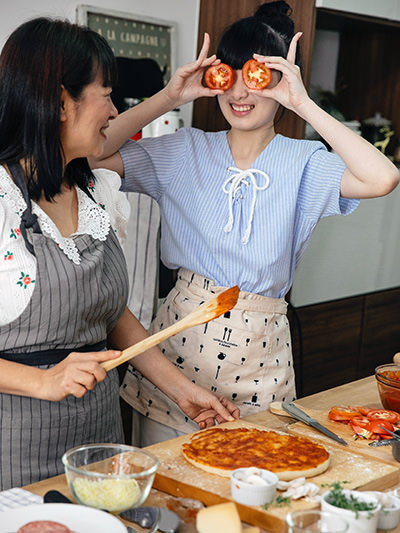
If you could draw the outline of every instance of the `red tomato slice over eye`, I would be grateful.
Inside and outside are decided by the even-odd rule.
[[[271,81],[272,77],[271,70],[263,64],[253,59],[246,62],[242,68],[242,74],[243,80],[245,84],[248,88],[253,89],[260,90],[266,87]]]
[[[389,422],[392,424],[396,424],[400,419],[400,414],[394,411],[382,409],[374,409],[370,411],[369,411],[367,415],[368,419],[371,421],[377,420],[381,420]]]
[[[233,70],[229,65],[222,63],[218,65],[210,67],[206,70],[204,80],[207,86],[212,89],[221,89],[225,91],[227,90],[232,86],[234,77]]]

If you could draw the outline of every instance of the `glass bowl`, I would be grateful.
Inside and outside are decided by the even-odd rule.
[[[63,455],[62,459],[69,488],[75,500],[79,504],[104,510],[116,514],[141,505],[147,497],[153,484],[156,471],[160,464],[157,458],[144,450],[128,445],[100,443],[79,446],[69,450]]]
[[[400,365],[394,364],[387,364],[376,367],[375,372],[375,376],[380,397],[382,404],[385,409],[392,410],[400,413]]]

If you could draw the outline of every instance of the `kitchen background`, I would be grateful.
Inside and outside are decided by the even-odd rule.
[[[322,221],[318,227],[298,269],[290,296],[292,332],[299,394],[308,394],[371,374],[377,364],[390,361],[393,353],[400,350],[400,186],[386,198],[362,201],[355,213],[347,217]],[[387,147],[387,153],[393,155],[400,138],[400,0],[289,0],[298,29],[302,29],[303,76],[315,99],[324,96],[332,111],[342,113],[344,121],[362,121],[379,113],[390,122],[390,129],[394,132]],[[214,52],[220,31],[238,17],[250,15],[262,0],[112,0],[93,0],[89,5],[105,12],[114,11],[173,22],[176,47],[175,65],[187,63],[194,58],[204,31],[210,32]],[[61,16],[76,22],[77,2],[62,0],[19,0],[6,3],[1,0],[0,47],[13,29],[24,20],[38,15]],[[212,130],[223,126],[223,119],[216,113],[214,101],[200,101],[182,107],[181,114],[185,124]],[[314,135],[302,122],[289,114],[282,123],[281,132],[296,137]]]

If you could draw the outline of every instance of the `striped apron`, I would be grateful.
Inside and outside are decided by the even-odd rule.
[[[0,327],[0,353],[2,358],[46,369],[60,361],[72,351],[92,351],[105,349],[107,335],[116,324],[125,307],[128,285],[124,256],[115,234],[111,228],[105,241],[96,240],[88,235],[75,236],[74,241],[80,253],[81,263],[76,265],[60,250],[55,242],[42,234],[36,216],[32,214],[30,202],[22,174],[10,165],[14,180],[20,189],[28,206],[21,219],[21,231],[28,249],[36,256],[37,266],[35,287],[31,300],[21,315],[10,323]],[[77,445],[94,442],[124,442],[119,402],[119,386],[118,373],[116,369],[107,374],[106,379],[81,398],[70,396],[59,402],[53,402],[15,395],[0,393],[0,486],[2,490],[35,482],[64,472],[61,457],[66,450]]]
[[[284,299],[278,299],[241,291],[236,305],[232,310],[206,324],[190,328],[160,343],[160,347],[165,356],[193,382],[229,399],[239,408],[242,417],[268,409],[271,402],[279,400],[292,400],[296,397],[289,325],[286,313],[287,305]],[[130,365],[121,388],[121,396],[142,415],[184,433],[198,430],[198,425],[190,419],[165,395]],[[216,286],[212,280],[181,268],[175,285],[158,311],[150,329],[151,333],[164,329],[196,309],[203,302],[222,292],[226,288]]]

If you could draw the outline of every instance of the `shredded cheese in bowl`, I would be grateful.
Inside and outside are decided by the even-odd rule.
[[[115,513],[119,513],[134,506],[141,496],[141,491],[139,485],[135,479],[114,479],[92,480],[81,477],[77,477],[72,484],[73,491],[76,498],[81,504],[93,507]]]

